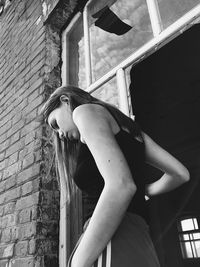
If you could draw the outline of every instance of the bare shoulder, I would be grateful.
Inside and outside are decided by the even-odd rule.
[[[100,105],[96,104],[84,104],[79,106],[73,111],[72,117],[73,116],[74,123],[76,124],[81,127],[82,127],[89,124],[92,126],[93,125],[101,122],[102,124],[105,120],[106,123],[108,120],[108,116],[106,111],[104,107]]]

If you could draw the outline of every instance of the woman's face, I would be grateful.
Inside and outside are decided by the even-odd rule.
[[[54,131],[58,133],[61,140],[63,140],[64,137],[70,140],[76,140],[80,138],[79,132],[78,129],[74,123],[72,117],[72,112],[68,103],[66,102],[62,102],[61,105],[50,113],[48,119],[48,123]]]

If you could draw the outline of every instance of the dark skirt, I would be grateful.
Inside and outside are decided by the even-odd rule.
[[[149,233],[149,228],[144,219],[138,215],[130,213],[126,213],[120,225],[111,240],[98,258],[95,262],[92,267],[160,267],[159,262],[151,239]],[[73,251],[67,266],[69,267],[71,266],[70,262],[73,255],[81,239],[80,238],[78,243]],[[88,223],[86,221],[86,226]]]

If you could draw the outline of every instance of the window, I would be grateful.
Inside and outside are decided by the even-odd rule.
[[[199,221],[197,217],[192,217],[188,218],[185,218],[180,220],[178,224],[179,238],[182,255],[184,259],[189,259],[200,258],[200,232]]]
[[[166,0],[160,0],[162,1],[158,1],[158,3],[162,20],[164,28],[168,27],[169,25],[178,19],[198,4],[199,4],[199,0],[179,0],[173,1],[175,0],[170,0],[164,1]]]
[[[130,100],[126,101],[129,95],[127,82],[129,73],[126,69],[141,60],[158,49],[171,39],[175,37],[191,26],[193,22],[199,14],[200,6],[196,4],[199,0],[193,0],[189,5],[186,1],[181,5],[171,1],[171,5],[166,5],[164,0],[159,1],[155,0],[139,0],[135,1],[127,0],[112,0],[104,1],[90,0],[85,7],[83,13],[78,13],[73,19],[68,27],[63,31],[62,54],[63,61],[62,70],[62,76],[63,84],[73,84],[92,92],[96,91],[95,96],[103,100],[111,102],[121,109],[125,114],[130,115]],[[113,29],[109,22],[114,17],[118,24]],[[171,8],[176,13],[171,20]],[[118,32],[118,25],[120,29],[124,27],[127,29]]]
[[[187,8],[183,9],[183,5],[179,5],[182,9],[180,17],[179,14],[170,21],[171,15],[171,8],[166,16],[165,11],[169,6],[164,8],[165,0],[103,0],[99,1],[95,0],[89,0],[84,8],[83,13],[76,14],[62,34],[62,85],[72,84],[88,91],[96,97],[109,102],[117,106],[123,112],[130,117],[131,113],[130,93],[128,89],[130,67],[136,64],[191,26],[196,19],[200,16],[200,4],[195,6],[196,0],[191,0],[192,4],[189,6],[188,1],[184,0],[184,5],[187,4]],[[69,256],[70,249],[78,238],[81,218],[81,194],[78,190],[69,193],[68,185],[61,190],[61,197],[62,201],[60,215],[61,226],[60,235],[60,267],[66,266],[66,260]],[[185,233],[184,228],[180,228],[180,242],[186,257],[191,254],[199,257],[199,241],[197,238],[199,233],[197,229],[189,230],[193,233]],[[108,28],[109,15],[116,20],[123,30],[116,33],[118,26],[113,29],[110,24]],[[69,207],[71,202],[74,202],[75,210]],[[182,0],[170,1],[171,5],[176,2],[181,3]],[[190,239],[184,240],[186,234]],[[191,247],[190,251],[185,248]],[[80,215],[77,220],[77,213]],[[189,10],[194,6],[193,10]]]

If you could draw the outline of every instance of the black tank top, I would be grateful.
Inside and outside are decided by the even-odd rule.
[[[144,142],[135,138],[129,133],[124,130],[120,127],[120,131],[115,135],[116,140],[124,155],[126,159],[132,175],[134,182],[137,186],[137,190],[130,203],[127,211],[137,214],[141,216],[146,220],[148,220],[145,197],[145,177],[144,173],[145,165]],[[92,214],[102,191],[104,186],[104,180],[99,171],[97,167],[94,159],[91,153],[86,144],[81,143],[78,158],[77,164],[77,168],[74,176],[74,180],[76,184],[81,190],[83,193],[83,198],[86,209],[85,219],[88,219]]]

